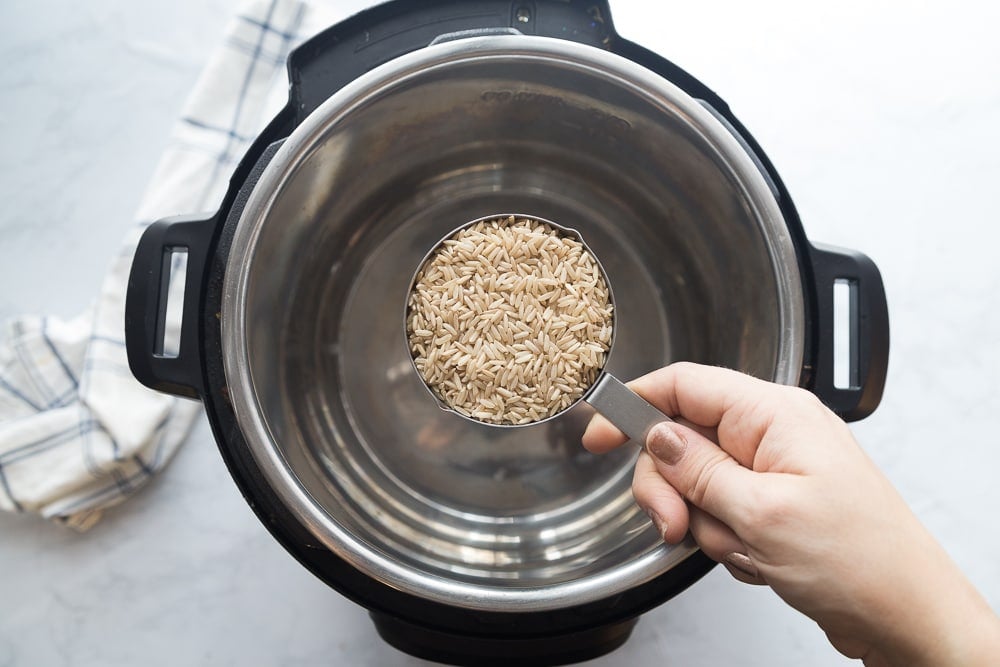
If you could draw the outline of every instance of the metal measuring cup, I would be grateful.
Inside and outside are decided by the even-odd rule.
[[[537,425],[552,420],[582,402],[588,403],[633,441],[643,444],[650,430],[657,424],[672,420],[629,388],[605,369],[615,344],[616,330],[614,320],[616,313],[613,287],[603,266],[580,232],[534,215],[504,213],[481,217],[456,227],[446,234],[424,255],[413,274],[404,300],[403,317],[403,332],[411,364],[421,383],[441,409],[472,422],[498,428],[512,428]],[[409,342],[407,327],[409,297],[424,266],[435,254],[444,242],[463,230],[482,222],[512,217],[545,224],[580,242],[594,260],[607,287],[613,314],[611,336],[604,364],[593,383],[580,397],[563,409],[547,417],[524,424],[499,424],[483,421],[457,411],[440,398],[424,380],[417,367]]]

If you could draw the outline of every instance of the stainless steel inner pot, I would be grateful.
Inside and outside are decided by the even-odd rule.
[[[692,543],[666,548],[630,495],[634,447],[595,457],[580,447],[580,436],[593,411],[582,403],[549,422],[517,429],[496,429],[441,410],[413,369],[398,320],[409,281],[425,254],[443,235],[466,221],[501,211],[521,211],[577,228],[600,259],[616,292],[616,342],[606,369],[627,379],[680,359],[729,366],[780,382],[795,384],[801,368],[804,324],[802,287],[792,240],[768,185],[739,143],[710,112],[664,79],[616,55],[569,41],[511,35],[465,39],[434,45],[391,61],[349,84],[308,117],[285,142],[258,180],[237,227],[225,275],[222,322],[226,376],[238,423],[266,480],[319,541],[368,576],[427,599],[472,609],[531,611],[554,609],[604,598],[651,580],[692,554]]]

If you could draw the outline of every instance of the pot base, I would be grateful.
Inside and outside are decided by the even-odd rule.
[[[522,667],[572,664],[602,656],[620,647],[630,636],[638,620],[634,618],[621,622],[567,634],[519,639],[482,637],[437,631],[411,624],[384,614],[370,613],[377,631],[384,640],[395,648],[416,657],[452,665],[505,666],[515,661]]]

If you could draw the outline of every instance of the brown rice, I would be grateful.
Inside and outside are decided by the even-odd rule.
[[[422,379],[446,405],[471,418],[492,424],[526,424],[545,419],[569,407],[595,382],[608,353],[612,335],[613,316],[608,287],[598,263],[580,240],[535,219],[509,217],[480,222],[462,229],[443,241],[420,269],[408,299],[406,326],[411,354]]]

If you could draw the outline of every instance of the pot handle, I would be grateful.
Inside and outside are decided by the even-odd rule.
[[[132,373],[143,385],[162,392],[197,399],[204,389],[199,342],[199,315],[209,247],[216,226],[214,217],[206,214],[170,217],[154,222],[143,233],[136,248],[127,287],[125,310],[125,336],[128,361]],[[182,278],[184,282],[180,305],[179,342],[173,329],[168,330],[168,303],[172,314],[177,310],[175,304],[169,304],[171,286]],[[180,266],[179,256],[187,255],[183,275],[173,275],[172,269]]]
[[[883,282],[878,268],[870,258],[859,252],[822,245],[813,245],[810,250],[816,296],[818,331],[816,342],[813,373],[808,387],[829,407],[846,421],[857,421],[871,414],[880,402],[886,381],[890,340],[887,303]],[[835,338],[846,338],[848,364],[835,366],[835,346]],[[838,328],[841,336],[834,335]]]

